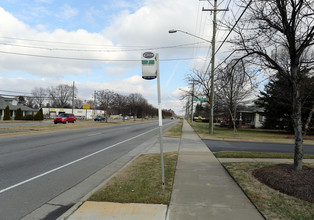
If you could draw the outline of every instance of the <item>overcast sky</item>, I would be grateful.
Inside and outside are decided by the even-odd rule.
[[[127,95],[131,93],[140,93],[152,104],[157,108],[157,80],[146,81],[141,78],[141,53],[148,51],[159,53],[162,95],[162,106],[166,109],[172,109],[178,114],[183,114],[184,102],[180,101],[180,94],[182,89],[189,89],[184,77],[194,69],[204,69],[209,61],[210,53],[210,43],[180,32],[173,34],[167,33],[171,29],[179,29],[209,40],[212,36],[212,14],[208,12],[202,12],[202,7],[213,8],[208,1],[190,0],[98,0],[89,1],[81,0],[70,0],[66,1],[56,0],[0,0],[0,94],[21,94],[30,95],[31,90],[36,87],[56,86],[60,84],[72,85],[74,80],[78,90],[78,97],[85,99],[91,99],[95,90],[107,89]],[[223,48],[216,58],[221,60],[228,48]],[[224,38],[224,32],[218,32],[218,42]],[[219,7],[223,7],[231,1],[224,0]],[[220,12],[220,16],[225,16],[229,13]]]

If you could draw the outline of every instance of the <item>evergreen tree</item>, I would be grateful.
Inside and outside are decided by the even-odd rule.
[[[23,118],[23,113],[21,109],[22,108],[18,108],[16,112],[15,120],[22,120]]]
[[[43,120],[44,119],[43,114],[43,112],[42,107],[36,114],[34,117],[34,120]]]
[[[10,116],[10,111],[9,106],[7,106],[4,111],[4,115],[3,120],[10,120],[11,119]]]
[[[290,81],[286,78],[282,76],[278,74],[273,78],[269,82],[265,87],[264,92],[261,91],[257,102],[255,103],[260,107],[264,107],[264,114],[263,114],[266,118],[264,125],[265,128],[274,128],[285,129],[292,132],[293,130],[293,126],[291,118],[292,116],[292,107],[291,109],[292,101],[292,93]],[[304,98],[302,100],[303,107],[302,110],[302,121],[305,122],[308,116],[314,102],[314,76],[303,80],[302,84],[302,88],[301,92]]]

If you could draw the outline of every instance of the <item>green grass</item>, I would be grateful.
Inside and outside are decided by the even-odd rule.
[[[170,153],[164,153],[165,183],[165,190],[162,189],[161,181],[160,154],[152,154],[142,155],[117,174],[102,188],[92,195],[89,199],[89,201],[101,201],[127,203],[140,203],[163,204],[170,204],[170,199],[178,155],[176,151]]]
[[[178,121],[175,125],[174,125],[166,132],[164,134],[165,137],[171,137],[180,138],[182,135],[183,120]]]
[[[245,128],[237,129],[237,134],[234,134],[234,130],[224,127],[214,126],[214,135],[209,135],[209,124],[200,122],[194,122],[190,124],[202,139],[210,138],[227,139],[237,140],[256,141],[282,142],[283,143],[294,143],[294,136],[282,130],[255,129]],[[314,144],[314,140],[313,136],[307,136],[308,140],[304,140],[304,143],[310,143]]]
[[[309,202],[304,201],[288,195],[284,194],[272,189],[264,184],[263,184],[253,177],[251,173],[255,169],[272,164],[270,163],[255,163],[223,163],[224,166],[237,182],[258,209],[264,216],[267,219],[314,219],[314,204]]]
[[[239,152],[227,151],[223,151],[221,152],[217,152],[213,154],[218,158],[277,158],[288,159],[292,159],[294,158],[294,154],[292,153],[278,153],[274,152],[270,153],[260,152]],[[307,154],[303,156],[303,159],[314,159],[314,155],[307,155]]]

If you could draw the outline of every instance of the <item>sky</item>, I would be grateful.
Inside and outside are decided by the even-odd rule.
[[[162,109],[173,109],[176,114],[184,114],[185,101],[180,100],[183,91],[190,88],[185,77],[195,69],[206,69],[210,58],[210,43],[212,36],[212,14],[208,12],[202,12],[202,8],[213,8],[211,1],[187,0],[95,0],[91,1],[79,0],[0,0],[0,94],[30,95],[32,89],[39,87],[45,88],[62,84],[72,85],[74,81],[78,91],[77,97],[83,99],[92,99],[94,91],[108,89],[121,94],[139,93],[157,108],[157,80],[142,80],[141,54],[148,51],[159,53],[160,65],[161,95]],[[217,56],[217,62],[227,56],[229,48],[224,45]],[[208,41],[180,32],[169,34],[170,29],[180,30],[202,38]],[[217,33],[218,44],[223,39],[226,33],[221,31]],[[230,0],[220,1],[220,8],[226,7]],[[220,12],[220,16],[226,16],[229,12]]]

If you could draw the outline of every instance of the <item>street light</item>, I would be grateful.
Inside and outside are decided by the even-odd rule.
[[[212,42],[208,40],[203,38],[196,35],[191,34],[191,33],[180,30],[177,30],[173,29],[168,31],[170,33],[172,33],[181,32],[189,35],[200,39],[210,43]]]
[[[184,31],[178,30],[176,30],[173,29],[168,31],[168,32],[171,33],[181,32],[189,35],[200,39],[210,43],[212,44],[212,57],[211,64],[212,62],[211,79],[211,86],[210,103],[210,118],[209,123],[210,127],[209,131],[213,136],[213,116],[214,112],[213,108],[214,102],[214,79],[214,73],[215,51],[215,46],[214,41],[215,43],[215,38],[213,37],[213,41],[210,41],[206,39],[200,37]],[[215,36],[215,32],[214,31],[214,35],[212,36]],[[215,23],[214,24],[215,26]]]

